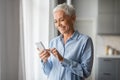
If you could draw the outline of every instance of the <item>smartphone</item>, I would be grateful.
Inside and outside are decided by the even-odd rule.
[[[36,43],[37,48],[39,48],[41,50],[45,50],[45,47],[41,41]]]

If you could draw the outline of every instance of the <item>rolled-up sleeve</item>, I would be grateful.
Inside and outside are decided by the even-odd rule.
[[[52,68],[52,63],[50,59],[49,57],[49,59],[45,64],[42,60],[41,62],[43,70],[46,75],[50,75],[49,74]]]

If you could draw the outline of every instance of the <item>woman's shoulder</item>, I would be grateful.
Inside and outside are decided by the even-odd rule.
[[[85,34],[80,33],[80,35],[78,37],[78,42],[82,43],[80,44],[85,44],[89,42],[90,43],[92,43],[92,41],[91,37]]]
[[[79,32],[78,39],[82,39],[86,40],[91,38],[89,35],[85,34]]]

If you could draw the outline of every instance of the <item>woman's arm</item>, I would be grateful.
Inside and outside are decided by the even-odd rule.
[[[66,59],[64,58],[63,62],[61,62],[62,66],[66,68],[67,69],[68,69],[73,73],[81,77],[88,77],[91,73],[93,62],[93,44],[91,39],[89,38],[86,42],[83,47],[81,59],[81,62],[80,60],[81,63],[75,61]]]

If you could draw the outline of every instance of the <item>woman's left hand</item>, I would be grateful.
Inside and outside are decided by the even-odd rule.
[[[64,59],[57,50],[56,48],[52,48],[51,51],[51,52],[61,63]]]

